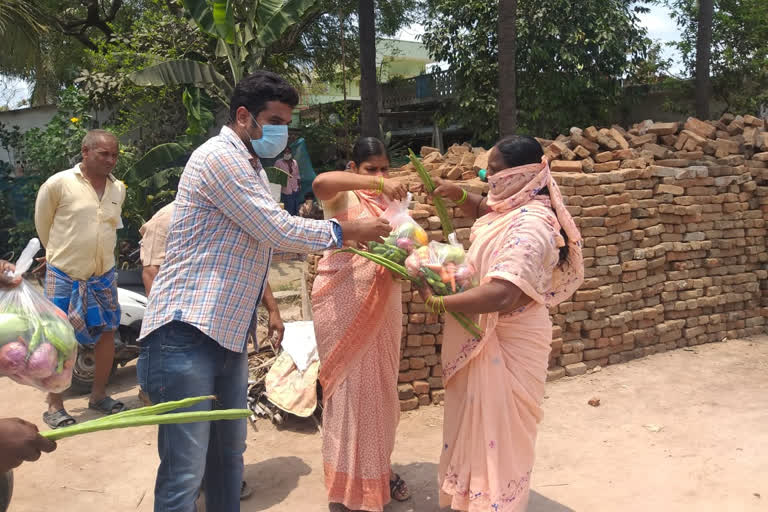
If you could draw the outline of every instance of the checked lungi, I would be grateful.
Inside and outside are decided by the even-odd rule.
[[[60,309],[67,314],[69,320],[75,331],[77,341],[82,345],[91,345],[97,342],[103,333],[117,330],[120,320],[120,310],[117,293],[116,273],[114,268],[102,275],[92,277],[85,281],[74,280],[62,271],[48,264],[45,282],[45,295],[50,300]]]

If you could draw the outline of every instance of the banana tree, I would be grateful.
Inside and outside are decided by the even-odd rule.
[[[186,14],[200,30],[217,40],[216,55],[227,59],[229,71],[228,76],[221,74],[213,64],[194,60],[171,60],[158,63],[129,75],[129,79],[139,86],[158,86],[191,85],[205,88],[211,96],[219,100],[226,106],[235,84],[250,70],[260,67],[268,48],[280,40],[285,33],[300,22],[317,7],[318,0],[258,0],[245,2],[234,0],[183,0]]]
[[[115,171],[115,175],[127,185],[128,193],[124,207],[124,219],[130,227],[136,230],[153,214],[158,204],[165,204],[171,200],[175,194],[175,184],[182,173],[186,162],[194,149],[205,140],[208,131],[214,122],[214,116],[211,110],[215,103],[197,88],[189,87],[184,90],[182,99],[186,110],[188,127],[185,134],[179,137],[175,141],[157,145],[149,150],[136,160],[128,158],[127,163]],[[121,158],[119,165],[127,160]]]

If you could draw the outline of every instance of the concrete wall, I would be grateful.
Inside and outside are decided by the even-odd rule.
[[[53,118],[57,111],[56,105],[44,105],[46,106],[33,107],[15,110],[0,112],[0,123],[3,123],[8,129],[18,125],[20,129],[23,133],[32,128],[42,128]],[[21,155],[10,154],[5,148],[0,147],[0,160],[11,163],[14,163]]]

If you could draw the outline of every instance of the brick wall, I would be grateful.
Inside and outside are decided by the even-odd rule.
[[[549,379],[582,374],[597,366],[613,364],[676,348],[764,333],[768,308],[768,251],[765,244],[768,213],[768,136],[763,121],[753,117],[724,115],[719,121],[704,122],[691,118],[685,124],[644,122],[626,131],[620,127],[576,129],[554,141],[540,139],[551,162],[554,175],[584,238],[585,282],[572,298],[551,311],[554,326]],[[408,283],[403,283],[403,334],[399,392],[403,411],[443,400],[441,363],[442,319],[425,311],[424,304]],[[476,171],[486,166],[487,152],[466,145],[452,147],[442,156],[431,147],[422,149],[425,165],[432,174],[453,179],[472,192],[484,192],[488,186],[476,178]],[[409,165],[390,174],[407,182],[415,195],[413,217],[428,230],[431,239],[442,240],[438,217],[420,190],[414,170]],[[454,211],[454,219],[460,241],[468,246],[471,220]],[[307,277],[310,289],[319,256],[310,256]]]

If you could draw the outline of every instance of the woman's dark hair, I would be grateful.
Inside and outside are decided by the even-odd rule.
[[[338,160],[337,160],[334,166],[334,169],[338,171],[342,171],[346,170],[348,162],[346,160],[340,159]]]
[[[565,231],[561,228],[560,235],[564,238],[565,245],[559,249],[559,263],[562,264],[567,258],[569,253],[569,249],[568,244],[569,240],[567,235]],[[537,193],[540,195],[550,196],[550,192],[548,188],[549,187],[545,187]]]
[[[376,156],[383,156],[389,158],[387,152],[386,148],[380,140],[374,137],[363,137],[358,139],[352,150],[352,161],[358,166],[370,158]]]
[[[268,71],[258,70],[241,79],[236,85],[230,100],[230,123],[235,120],[237,109],[242,105],[255,117],[266,108],[266,103],[270,101],[277,101],[295,107],[299,101],[298,91],[280,76]]]
[[[519,166],[541,162],[544,153],[542,147],[536,139],[530,136],[512,135],[502,139],[495,145],[501,155],[507,168],[517,167]]]
[[[304,199],[305,201],[310,200],[314,201],[315,199],[313,192],[308,192],[310,193],[305,194]]]

